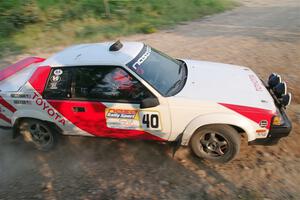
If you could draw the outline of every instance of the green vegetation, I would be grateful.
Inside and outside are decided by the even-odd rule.
[[[114,38],[121,35],[125,35],[135,33],[151,33],[156,32],[158,28],[174,25],[179,22],[188,20],[210,14],[223,11],[233,6],[232,0],[78,0],[5,0],[0,2],[0,57],[6,54],[28,48],[39,47],[50,48],[54,45],[68,45],[73,43],[102,41],[101,40]]]

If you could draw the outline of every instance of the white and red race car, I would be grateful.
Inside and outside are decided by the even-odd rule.
[[[263,143],[276,143],[280,138],[288,135],[291,130],[291,124],[284,111],[291,101],[291,95],[287,93],[286,83],[282,82],[279,75],[272,74],[265,85],[253,71],[246,67],[218,63],[172,58],[149,46],[139,42],[117,42],[76,45],[66,49],[47,59],[32,57],[24,59],[0,71],[0,126],[5,127],[12,127],[14,137],[23,134],[27,140],[32,141],[40,150],[49,150],[56,144],[59,134],[120,138],[139,139],[176,142],[181,145],[189,145],[194,153],[200,157],[219,162],[227,162],[234,158],[239,151],[241,134],[245,133],[250,144]]]

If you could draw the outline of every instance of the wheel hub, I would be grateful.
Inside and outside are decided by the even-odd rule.
[[[31,124],[30,131],[31,135],[32,135],[34,140],[38,143],[42,145],[47,144],[51,139],[50,134],[47,129],[40,124],[33,124],[32,126]]]
[[[214,149],[215,151],[217,147],[218,149],[218,144],[215,142],[211,142],[213,143],[209,143],[207,146],[207,148],[214,151]]]
[[[215,157],[222,156],[227,152],[228,148],[228,143],[224,137],[223,138],[222,134],[214,132],[210,132],[203,135],[200,139],[200,143],[204,152],[210,156]]]

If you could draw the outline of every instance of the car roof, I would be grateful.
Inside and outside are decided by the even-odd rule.
[[[105,42],[103,43],[95,43],[75,45],[65,49],[62,51],[55,54],[43,62],[40,66],[63,67],[72,66],[95,65],[109,65],[124,66],[138,55],[138,54],[143,48],[144,44],[140,42],[120,42],[124,45],[120,50],[116,51],[109,51],[109,47],[115,42]]]

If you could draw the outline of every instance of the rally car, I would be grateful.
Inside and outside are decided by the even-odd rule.
[[[217,63],[183,59],[175,59],[145,44],[138,42],[118,42],[112,42],[76,45],[68,48],[47,59],[36,57],[26,58],[0,71],[0,126],[13,128],[13,136],[23,135],[26,140],[32,142],[39,149],[46,151],[54,147],[60,134],[65,135],[73,135],[165,141],[173,142],[182,145],[189,146],[196,156],[218,162],[226,162],[231,160],[239,153],[241,135],[246,135],[249,144],[270,144],[275,143],[281,138],[288,135],[291,130],[291,123],[284,111],[291,101],[291,94],[287,92],[287,87],[278,74],[271,74],[266,84],[250,69],[246,67]]]

